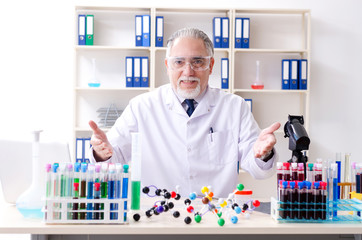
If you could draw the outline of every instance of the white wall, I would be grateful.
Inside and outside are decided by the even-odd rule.
[[[49,1],[35,0],[33,1],[6,1],[0,9],[1,36],[0,41],[0,56],[1,60],[0,71],[0,107],[1,111],[0,124],[1,128],[0,137],[30,139],[29,131],[35,127],[44,128],[43,139],[72,140],[72,99],[74,28],[74,3],[69,1]],[[102,1],[111,5],[120,4],[131,6],[213,7],[248,8],[294,8],[311,9],[312,20],[311,89],[310,137],[312,141],[309,154],[312,161],[317,157],[334,158],[336,152],[352,152],[352,160],[359,161],[359,146],[362,142],[359,137],[362,133],[362,113],[361,102],[358,95],[362,86],[362,80],[360,76],[362,45],[362,1],[358,0],[307,0],[303,1],[291,0],[261,0],[246,1],[236,0],[210,1],[193,1],[189,0],[179,1],[145,1],[134,0],[132,1]],[[95,1],[79,1],[79,3],[88,4]]]

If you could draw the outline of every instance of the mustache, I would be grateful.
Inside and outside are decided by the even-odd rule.
[[[178,84],[182,81],[198,81],[196,82],[200,83],[200,79],[196,77],[189,77],[183,76],[178,79]]]

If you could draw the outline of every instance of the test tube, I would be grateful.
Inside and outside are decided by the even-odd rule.
[[[357,175],[356,166],[356,162],[352,162],[351,165],[351,181],[352,187],[351,191],[354,192],[356,192],[356,173]]]
[[[296,163],[292,163],[291,166],[291,180],[294,181],[298,180],[298,164]]]
[[[47,201],[51,196],[51,189],[52,185],[51,176],[51,164],[46,164],[45,168],[46,170],[46,190],[45,194],[46,193],[45,208],[47,211]],[[45,215],[45,219],[47,219],[48,213],[46,210]]]
[[[72,193],[73,191],[73,165],[72,163],[68,163],[66,167],[66,180],[65,178],[66,184],[66,195],[67,199],[71,199],[73,195]],[[68,203],[67,206],[68,213],[67,214],[67,219],[72,219],[72,214],[70,210],[72,210],[72,203]]]
[[[298,181],[303,181],[305,180],[304,169],[304,163],[298,163]]]
[[[100,192],[101,184],[101,165],[100,163],[96,163],[95,166],[95,173],[94,190],[94,199],[100,199],[101,191]],[[100,210],[101,208],[101,203],[94,203],[94,210]],[[100,219],[100,212],[94,212],[94,219]]]
[[[297,193],[295,187],[295,183],[296,182],[293,181],[289,182],[289,187],[290,185],[289,192],[290,212],[290,216],[289,216],[291,219],[295,219],[297,216],[297,209],[298,205],[297,200]]]
[[[108,180],[108,199],[114,200],[115,198],[115,192],[116,176],[116,172],[115,165],[111,163],[110,165],[109,163]],[[118,215],[114,212],[113,212],[115,209],[115,203],[110,203],[110,219],[113,220],[118,218]]]
[[[298,188],[297,193],[298,201],[297,199],[298,205],[298,213],[297,218],[300,219],[305,219],[306,217],[306,196],[304,187],[304,182],[298,182]]]
[[[60,183],[58,169],[59,169],[59,165],[58,163],[54,163],[53,165],[51,179],[52,177],[52,182],[53,186],[51,189],[51,195],[53,199],[59,201],[60,193]],[[54,214],[53,215],[53,219],[60,219],[59,204],[59,203],[55,202],[53,205],[53,210]]]
[[[350,170],[351,170],[349,166],[350,166],[350,160],[351,154],[349,153],[345,153],[345,157],[344,174],[344,182],[351,182],[351,174]]]
[[[86,197],[86,191],[87,185],[86,187],[87,178],[86,180],[87,174],[87,169],[88,165],[86,163],[82,163],[81,166],[80,183],[81,181],[80,188],[80,197],[81,199],[85,199]],[[80,219],[86,219],[86,216],[85,212],[80,212]],[[80,210],[85,210],[86,208],[86,207],[85,203],[81,203],[80,206]]]
[[[320,182],[320,187],[321,203],[321,218],[322,220],[326,220],[327,208],[327,193],[326,189],[327,183],[325,182]]]
[[[337,216],[337,201],[339,196],[338,189],[338,168],[336,163],[332,163],[331,166],[332,171],[333,187],[333,218],[336,218]]]
[[[286,181],[290,181],[291,178],[290,175],[289,163],[288,162],[284,162],[283,165],[283,175],[284,173],[283,180]]]
[[[313,180],[318,181],[322,181],[322,164],[320,163],[316,163],[315,166],[315,170],[314,175],[315,179]]]
[[[314,176],[313,167],[313,163],[308,163],[307,176],[307,181],[312,182],[314,181]]]
[[[141,182],[141,143],[140,134],[138,133],[132,133],[132,169],[131,180],[132,190],[131,209],[134,210],[140,210],[140,204]]]
[[[283,163],[281,162],[277,162],[276,166],[277,172],[277,184],[279,190],[279,181],[282,180],[283,180]]]
[[[95,168],[94,164],[89,164],[88,166],[87,183],[87,199],[93,199],[94,197],[93,193],[94,177],[94,172]],[[87,203],[87,210],[91,210],[86,212],[88,213],[86,215],[88,220],[94,219],[93,218],[93,204],[91,203]]]
[[[100,199],[101,195],[101,190],[100,192],[101,184],[100,182],[95,182],[94,185],[94,199]],[[99,209],[100,211],[100,205],[99,203],[95,203],[94,206],[94,219],[100,219],[100,214]]]
[[[321,200],[320,187],[320,183],[318,182],[314,182],[313,185],[313,194],[314,212],[313,219],[315,220],[319,220],[317,219],[321,218],[321,211],[320,213],[321,205]]]
[[[287,181],[283,181],[282,183],[281,181],[280,194],[280,208],[279,215],[282,219],[286,219],[289,215],[288,198],[289,200],[288,191],[288,183]]]
[[[312,219],[313,213],[313,203],[312,188],[311,190],[312,183],[309,181],[305,181],[304,184],[306,188],[305,190],[306,198],[306,219]]]
[[[79,193],[80,185],[79,181],[80,163],[75,163],[74,165],[73,182],[73,199],[79,199]],[[79,211],[78,213],[79,207],[79,203],[73,203],[73,205],[72,210],[73,210],[72,214],[72,218],[73,220],[77,220],[79,216]]]
[[[122,199],[127,199],[128,197],[128,189],[129,177],[129,173],[128,171],[129,167],[126,163],[125,165],[123,165],[122,182]],[[127,200],[125,200],[124,203],[124,211],[125,209],[124,216],[124,221],[128,220],[127,219]]]

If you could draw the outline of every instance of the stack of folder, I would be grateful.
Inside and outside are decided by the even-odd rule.
[[[89,15],[81,14],[79,15],[78,16],[78,45],[93,45],[94,21],[94,15]]]
[[[215,17],[213,20],[213,38],[214,48],[229,48],[229,18],[227,17]]]
[[[133,56],[127,56],[126,59],[125,73],[126,77],[126,87],[149,87],[149,58],[146,56],[141,57],[137,56],[131,57]]]
[[[135,42],[137,47],[139,46],[146,47],[150,47],[150,15],[136,15],[135,18]]]
[[[283,59],[282,62],[282,89],[291,89],[296,90],[294,89],[306,90],[307,88],[307,77],[308,73],[307,64],[307,59]]]
[[[90,142],[91,138],[76,138],[76,162],[83,163],[88,163],[90,162],[89,155],[90,150],[89,150],[91,146]]]
[[[249,48],[249,44],[250,28],[250,18],[236,18],[235,21],[235,48]]]

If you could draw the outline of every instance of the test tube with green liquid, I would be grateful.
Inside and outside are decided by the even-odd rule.
[[[132,191],[131,200],[131,210],[140,210],[140,203],[141,181],[141,141],[139,133],[132,133],[132,159],[131,164],[132,162],[131,177],[131,193]]]

